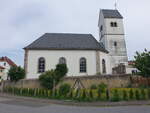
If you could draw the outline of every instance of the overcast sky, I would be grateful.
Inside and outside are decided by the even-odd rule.
[[[114,9],[115,0],[0,0],[0,56],[8,56],[18,64],[23,65],[24,52],[22,48],[26,46],[36,39],[42,35],[47,32],[52,33],[58,33],[56,32],[63,33],[90,33],[94,35],[97,40],[99,40],[98,31],[98,26],[99,9]],[[150,0],[118,0],[118,9],[124,17],[125,34],[125,38],[127,46],[128,55],[129,59],[132,59],[136,51],[141,51],[145,48],[150,49]]]

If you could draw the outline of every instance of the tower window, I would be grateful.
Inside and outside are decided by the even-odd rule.
[[[116,47],[117,46],[117,42],[114,42],[114,46]]]
[[[111,27],[117,27],[117,22],[112,22],[110,23]]]
[[[115,21],[114,23],[114,27],[117,27],[117,23]]]
[[[101,24],[100,31],[104,30],[103,29],[103,26]]]
[[[104,59],[102,59],[102,73],[105,74],[106,72],[106,63]]]
[[[111,22],[111,27],[113,27],[113,22]]]

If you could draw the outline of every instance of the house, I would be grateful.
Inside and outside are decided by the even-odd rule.
[[[53,69],[54,69],[57,64],[60,63],[66,63],[69,70],[67,74],[67,76],[85,76],[94,75],[100,73],[105,75],[114,73],[113,72],[113,68],[121,64],[125,65],[126,67],[128,64],[128,60],[125,41],[124,35],[125,37],[123,22],[123,16],[118,12],[120,11],[116,10],[115,10],[104,9],[100,10],[98,26],[99,28],[99,35],[100,37],[98,42],[92,34],[87,34],[65,33],[46,33],[29,45],[24,48],[25,52],[24,65],[26,73],[26,78],[38,78],[40,74],[48,70]]]
[[[5,56],[6,57],[0,57],[0,71],[1,69],[0,75],[3,80],[7,80],[8,78],[8,73],[9,69],[13,66],[17,66],[12,60]]]
[[[1,66],[0,67],[0,80],[4,75],[4,70],[5,68]]]

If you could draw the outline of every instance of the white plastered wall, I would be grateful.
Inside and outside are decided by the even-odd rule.
[[[69,70],[67,74],[67,76],[73,76],[90,75],[95,75],[96,73],[96,51],[84,50],[29,50],[28,56],[27,67],[27,78],[39,78],[37,77],[41,74],[37,73],[38,64],[38,60],[40,57],[44,57],[46,61],[46,70],[54,69],[55,67],[58,63],[60,57],[65,57],[67,62],[67,65]],[[85,57],[87,61],[87,73],[80,73],[79,66],[79,60],[81,57]]]

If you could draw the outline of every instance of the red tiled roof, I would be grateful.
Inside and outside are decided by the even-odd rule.
[[[128,65],[134,65],[136,63],[133,61],[128,61]]]
[[[0,69],[6,69],[4,67],[0,66]]]
[[[11,66],[17,66],[12,60],[5,56],[6,57],[2,57],[1,56],[0,61],[5,61],[6,62]]]

